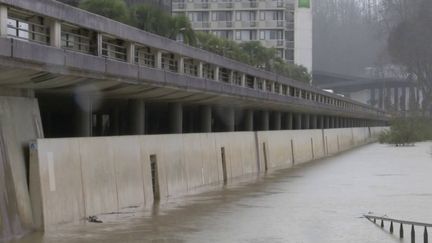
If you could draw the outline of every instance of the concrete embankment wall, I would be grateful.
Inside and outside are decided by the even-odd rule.
[[[242,176],[279,168],[286,168],[349,149],[373,140],[370,128],[347,128],[345,129],[310,130],[192,134],[131,136],[86,138],[40,139],[31,146],[31,163],[30,170],[31,186],[30,190],[36,226],[41,229],[50,227],[61,223],[74,222],[91,215],[121,211],[127,207],[149,205],[153,203],[154,197],[152,178],[157,178],[156,187],[161,200],[194,191],[200,187]],[[158,175],[152,174],[151,160],[158,165],[152,168]],[[375,133],[385,128],[375,128]]]
[[[28,161],[28,141],[30,141],[43,136],[41,122],[37,100],[32,98],[0,96],[0,240],[9,238],[15,235],[19,235],[32,228],[33,224],[30,199],[28,191],[28,187],[26,171],[26,165]]]

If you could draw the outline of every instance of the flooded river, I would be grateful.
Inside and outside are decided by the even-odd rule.
[[[133,212],[116,215],[102,215],[103,224],[91,223],[63,226],[51,232],[31,234],[15,242],[190,242],[246,242],[257,243],[280,242],[340,243],[355,242],[410,242],[408,237],[403,241],[378,227],[360,216],[365,213],[370,212],[391,217],[432,223],[432,143],[418,143],[415,147],[396,148],[385,145],[373,144],[330,158],[314,162],[292,169],[279,171],[258,177],[246,178],[223,188],[171,200],[139,213]],[[420,243],[423,231],[419,229],[417,238]],[[409,236],[408,226],[404,235]]]

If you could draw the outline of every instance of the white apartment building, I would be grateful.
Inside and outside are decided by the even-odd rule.
[[[312,69],[312,21],[311,0],[172,0],[172,7],[173,14],[186,14],[190,19],[195,30],[209,32],[215,35],[239,42],[252,41],[259,41],[266,47],[274,47],[277,51],[277,55],[288,62],[294,63],[305,66],[310,72]]]

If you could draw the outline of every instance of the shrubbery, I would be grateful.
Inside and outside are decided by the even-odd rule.
[[[421,141],[432,140],[432,119],[428,118],[418,117],[412,117],[410,118],[396,118],[391,121],[391,125],[389,130],[383,133],[379,137],[379,142],[384,143],[393,144],[397,146],[402,146],[411,145],[417,142]]]

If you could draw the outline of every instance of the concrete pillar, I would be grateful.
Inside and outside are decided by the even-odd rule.
[[[384,105],[383,106],[384,100],[384,90],[383,88],[379,88],[378,97],[378,107],[381,109],[383,109]]]
[[[7,26],[8,14],[8,10],[6,6],[4,5],[0,5],[0,37],[7,37],[8,33],[7,32],[8,27]]]
[[[52,20],[50,23],[50,44],[52,47],[61,48],[61,24],[60,22],[56,20]]]
[[[178,62],[177,71],[178,73],[183,74],[184,72],[184,57],[179,56],[181,57],[178,58]]]
[[[253,131],[253,111],[251,110],[246,110],[245,115],[245,120],[244,129],[247,131]]]
[[[212,111],[211,107],[206,105],[207,106],[202,106],[200,109],[200,130],[201,132],[206,133],[212,132]]]
[[[89,95],[85,95],[86,96],[83,96],[79,108],[78,106],[79,132],[79,136],[82,137],[88,137],[92,136],[92,118],[93,108],[92,99]]]
[[[318,116],[316,115],[311,115],[312,124],[311,125],[311,129],[317,129],[318,127]]]
[[[268,131],[269,129],[269,112],[267,111],[261,111],[261,115],[260,120],[261,120],[260,125],[261,125],[260,130],[264,131]]]
[[[182,133],[183,123],[183,113],[182,104],[178,103],[173,103],[169,105],[169,127],[170,133]]]
[[[131,134],[136,135],[141,135],[145,134],[145,104],[143,100],[142,99],[139,99],[135,100],[131,100],[129,101],[130,109],[129,113],[130,117],[130,126]]]
[[[296,128],[294,128],[298,130],[302,129],[302,114],[296,114]]]
[[[335,117],[335,128],[340,128],[340,118],[339,117]]]
[[[319,129],[323,129],[325,128],[324,125],[324,116],[320,115],[318,115],[318,127]]]
[[[276,111],[272,113],[272,130],[281,130],[281,113]]]
[[[242,73],[241,76],[241,85],[242,87],[246,87],[246,74]]]
[[[158,50],[157,52],[156,50],[155,57],[155,67],[159,69],[162,69],[162,53],[163,55],[162,51]]]
[[[286,121],[286,126],[285,126],[287,130],[293,130],[293,115],[291,112],[285,114],[286,116],[285,123]]]
[[[229,132],[234,132],[235,130],[235,112],[234,108],[227,108],[226,114],[227,130]]]
[[[395,87],[394,90],[394,103],[395,109],[396,111],[400,111],[400,104],[399,91],[399,87]]]
[[[310,129],[310,115],[308,114],[304,114],[304,122],[303,129]]]
[[[228,81],[230,83],[235,83],[233,82],[234,80],[233,81],[234,77],[234,71],[233,70],[229,70],[229,74]]]
[[[324,119],[324,129],[326,129],[330,128],[330,118],[327,116],[325,116]]]
[[[214,79],[215,81],[219,81],[219,67],[217,66],[215,66],[214,71]]]
[[[98,56],[102,56],[103,38],[103,37],[102,33],[97,33],[97,54]]]
[[[135,44],[133,43],[128,43],[127,46],[127,59],[128,63],[133,64],[135,64]]]
[[[198,76],[199,78],[203,78],[203,64],[204,63],[200,62],[198,64]]]

